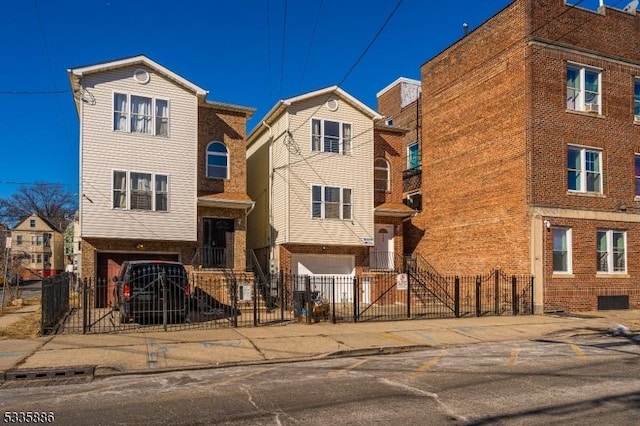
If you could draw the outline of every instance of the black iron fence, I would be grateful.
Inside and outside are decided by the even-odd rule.
[[[68,275],[57,277],[43,284],[43,332],[74,333],[100,333],[111,332],[257,326],[290,322],[314,323],[319,321],[344,322],[430,318],[449,318],[469,316],[531,314],[533,303],[533,277],[526,275],[509,275],[497,270],[482,276],[443,276],[409,267],[406,273],[388,272],[374,272],[357,276],[313,276],[293,275],[267,276],[257,279],[252,273],[232,274],[219,274],[192,272],[188,279],[188,287],[173,295],[184,299],[184,306],[171,300],[173,293],[167,292],[167,278],[155,277],[144,280],[144,291],[134,295],[134,288],[118,287],[115,282],[105,279],[85,280],[69,286],[71,279]],[[165,311],[175,312],[178,305],[181,315],[164,315]]]
[[[73,292],[71,291],[71,286],[73,279],[73,275],[65,273],[63,274],[45,278],[42,283],[41,304],[42,309],[41,324],[41,334],[50,334],[56,331],[61,319],[68,313],[70,304],[72,302]]]

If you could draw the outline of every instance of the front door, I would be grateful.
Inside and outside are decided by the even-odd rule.
[[[220,268],[228,267],[232,260],[233,249],[232,244],[233,240],[234,224],[233,219],[203,218],[203,234],[202,263],[203,267]]]
[[[375,224],[375,240],[373,249],[371,253],[371,262],[370,266],[375,269],[394,269],[394,229],[393,225],[381,224]]]

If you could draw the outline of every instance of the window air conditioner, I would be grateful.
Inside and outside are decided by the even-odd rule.
[[[599,113],[599,105],[594,103],[585,103],[584,106],[584,111],[586,112],[590,112]]]

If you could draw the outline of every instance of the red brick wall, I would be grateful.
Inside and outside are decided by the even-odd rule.
[[[237,193],[246,193],[246,125],[247,120],[245,114],[237,112],[226,111],[208,106],[200,106],[198,112],[198,196],[224,192]],[[207,178],[205,169],[207,145],[213,141],[219,141],[224,143],[229,151],[230,168],[229,172],[230,178],[225,180]]]
[[[402,173],[404,169],[405,162],[403,152],[403,133],[379,128],[377,127],[374,132],[374,159],[381,158],[386,159],[389,165],[390,175],[390,190],[386,192],[379,191],[375,191],[374,198],[375,207],[385,202],[396,203],[402,203],[403,199],[402,194],[403,190]]]
[[[527,168],[525,143],[527,108],[523,35],[526,27],[525,2],[516,1],[482,26],[422,66],[422,172],[423,210],[412,223],[425,232],[417,249],[441,274],[476,274],[499,268],[510,273],[530,273],[529,234],[526,199]]]

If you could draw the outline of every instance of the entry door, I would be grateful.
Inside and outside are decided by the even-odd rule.
[[[227,267],[227,263],[232,259],[232,255],[228,249],[233,249],[232,241],[233,239],[233,219],[203,218],[203,267]]]
[[[375,224],[375,239],[374,246],[371,258],[372,262],[371,267],[378,269],[394,269],[394,229],[393,225],[381,224]]]

